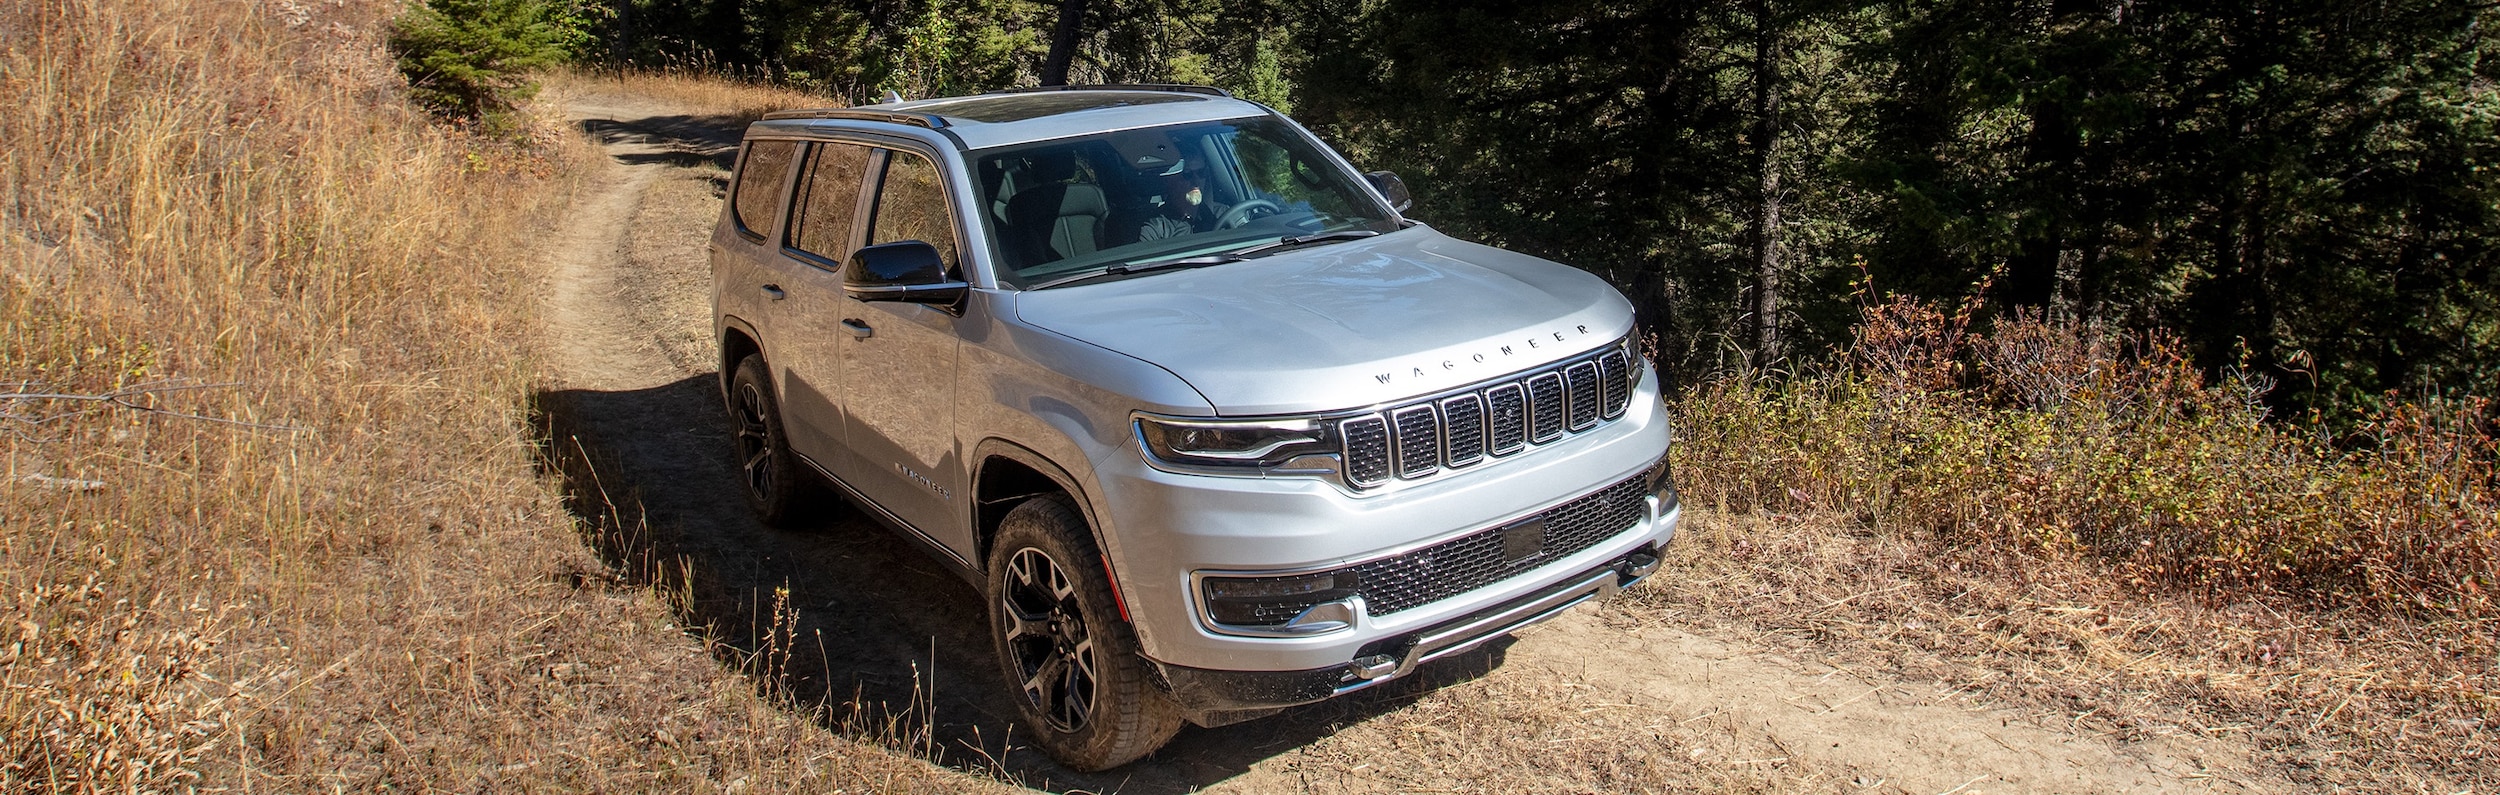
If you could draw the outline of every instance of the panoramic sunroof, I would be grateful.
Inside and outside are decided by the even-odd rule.
[[[1163,92],[1037,92],[1031,93],[969,98],[918,106],[914,111],[986,123],[1004,123],[1021,121],[1061,114],[1105,108],[1191,101],[1201,98],[1190,94]]]

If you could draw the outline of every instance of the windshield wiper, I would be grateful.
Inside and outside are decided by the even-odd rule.
[[[1069,276],[1044,282],[1025,289],[1039,290],[1097,279],[1174,268],[1199,267],[1237,262],[1256,255],[1316,243],[1367,238],[1377,236],[1379,232],[1367,230],[1349,229],[1285,237],[1275,241],[1217,254],[1202,255],[1138,263],[1118,263],[1100,271]]]
[[[1115,264],[1101,271],[1065,277],[1044,282],[1026,289],[1039,290],[1101,278],[1134,274],[1173,268],[1199,267],[1230,263],[1242,260],[1242,256],[1228,253],[1187,257],[1143,263],[1123,263]]]
[[[1316,243],[1367,238],[1380,235],[1377,231],[1349,229],[1285,237],[1273,242],[1247,247],[1229,252],[1231,256],[1246,257],[1274,251]]]

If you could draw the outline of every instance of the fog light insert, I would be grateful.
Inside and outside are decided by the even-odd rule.
[[[1205,577],[1201,584],[1209,618],[1219,624],[1246,628],[1287,629],[1287,624],[1316,606],[1358,596],[1359,579],[1349,571],[1278,577]],[[1341,628],[1334,621],[1312,622],[1309,632]]]
[[[1669,455],[1663,454],[1648,472],[1650,493],[1659,499],[1661,510],[1675,505],[1679,497],[1673,482],[1673,471]]]

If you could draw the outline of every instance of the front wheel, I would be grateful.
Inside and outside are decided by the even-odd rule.
[[[1062,497],[1051,495],[1029,499],[1005,515],[989,559],[989,609],[996,651],[1022,718],[1040,747],[1069,768],[1089,773],[1123,765],[1158,749],[1176,733],[1182,721],[1178,705],[1152,682],[1132,627],[1120,617],[1102,560],[1082,519]]]

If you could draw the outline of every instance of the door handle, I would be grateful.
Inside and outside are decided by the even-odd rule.
[[[846,318],[841,321],[841,326],[853,336],[858,339],[868,339],[874,335],[874,329],[864,322],[855,318]]]
[[[778,284],[765,284],[760,288],[768,297],[771,301],[779,301],[786,298],[786,293]]]

